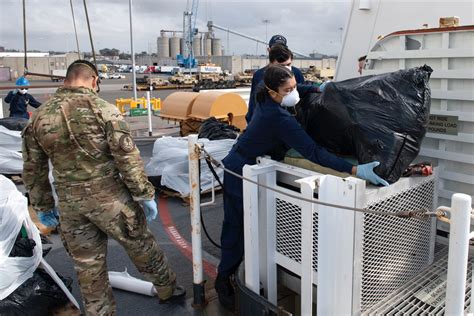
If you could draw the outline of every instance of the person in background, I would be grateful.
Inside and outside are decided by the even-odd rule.
[[[271,150],[280,142],[284,142],[287,146],[296,150],[305,158],[313,162],[338,171],[348,173],[369,181],[374,184],[388,186],[387,182],[374,173],[373,169],[380,164],[376,161],[356,166],[331,153],[316,143],[312,139],[303,129],[292,115],[281,106],[294,107],[299,100],[300,93],[304,94],[303,86],[297,86],[294,74],[287,67],[279,65],[269,65],[266,70],[264,76],[264,83],[260,85],[256,95],[256,105],[253,117],[244,133],[240,136],[228,155],[222,161],[226,168],[242,176],[243,165],[255,165],[257,157],[266,155]],[[224,172],[224,217],[221,235],[221,258],[215,283],[215,287],[220,303],[225,307],[231,310],[235,308],[235,294],[231,279],[242,260],[244,252],[243,223],[243,185],[241,179],[226,172]]]
[[[19,117],[29,119],[29,115],[27,109],[29,105],[35,108],[41,107],[41,103],[36,100],[32,95],[28,93],[28,89],[27,87],[31,85],[26,78],[22,76],[17,79],[16,82],[17,89],[10,91],[4,100],[5,102],[10,104],[10,117]]]
[[[293,73],[298,86],[298,88],[303,95],[313,92],[317,93],[323,91],[324,87],[323,85],[319,87],[311,84],[303,84],[297,81],[291,65],[293,58],[291,50],[287,47],[278,43],[273,45],[269,51],[269,56],[270,64],[258,71],[262,74],[255,73],[254,79],[260,80],[253,88],[249,100],[249,107],[246,116],[247,123],[249,124],[254,113],[257,101],[256,100],[256,92],[260,89],[263,84],[263,75],[270,65],[280,65],[285,67]],[[282,160],[289,148],[284,142],[279,142],[272,150],[268,152],[272,159],[277,160]],[[282,104],[283,108],[293,114],[295,114],[296,108],[293,106],[289,106]],[[261,80],[257,78],[261,76]]]
[[[269,53],[269,64],[279,64],[287,67],[294,73],[295,79],[298,84],[303,84],[305,80],[303,75],[301,71],[296,67],[292,66],[293,58],[293,54],[287,46],[287,41],[285,37],[281,35],[273,35],[269,42],[269,47],[266,49]],[[268,66],[258,69],[254,74],[252,80],[249,102],[248,111],[246,115],[246,120],[248,124],[252,117],[255,106],[255,96],[258,85],[262,82],[265,70]]]
[[[358,58],[358,71],[360,75],[362,75],[362,71],[364,68],[366,62],[367,56],[368,55],[365,55]]]

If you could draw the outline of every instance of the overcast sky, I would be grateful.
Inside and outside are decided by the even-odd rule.
[[[281,34],[287,37],[289,47],[293,50],[308,54],[314,51],[329,54],[337,54],[341,43],[342,29],[345,25],[350,9],[350,0],[328,1],[300,1],[262,0],[246,1],[224,0],[200,0],[197,18],[197,26],[200,31],[207,30],[207,21],[211,20],[218,25],[264,40],[268,26],[268,37],[274,34]],[[76,49],[73,24],[69,0],[26,0],[28,49],[64,51],[72,51]],[[134,43],[136,52],[147,51],[156,52],[156,40],[161,29],[182,30],[183,13],[187,4],[187,0],[133,0],[133,13]],[[88,0],[87,4],[96,51],[103,48],[116,48],[122,51],[130,51],[128,0]],[[1,29],[0,38],[0,46],[23,50],[22,0],[0,0]],[[236,54],[263,54],[265,48],[251,41],[230,34],[228,44],[226,32],[216,30],[216,37],[221,38],[224,49]],[[83,0],[73,0],[81,51],[90,51],[90,47],[83,4]],[[269,20],[267,26],[262,20]]]

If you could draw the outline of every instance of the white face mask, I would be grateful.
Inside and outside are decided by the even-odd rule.
[[[22,94],[26,94],[28,90],[29,89],[21,89],[18,91]]]
[[[283,67],[285,67],[291,71],[292,71],[292,66],[290,65],[286,65]]]
[[[296,88],[295,88],[288,94],[284,96],[283,97],[281,104],[283,106],[289,107],[293,107],[298,103],[300,99],[299,94]]]

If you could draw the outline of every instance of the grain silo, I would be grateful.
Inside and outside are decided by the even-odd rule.
[[[181,38],[174,36],[170,38],[169,45],[169,56],[173,58],[176,58],[177,55],[180,54],[180,42]]]
[[[194,37],[193,44],[193,52],[194,56],[202,56],[201,45],[202,37],[200,35],[196,35],[198,36]]]
[[[204,44],[203,51],[203,56],[211,56],[212,54],[212,39],[207,36],[206,35],[203,41],[203,46]]]
[[[186,45],[185,42],[184,38],[180,38],[180,51],[181,55],[183,55],[184,57],[186,47],[184,46]]]
[[[157,40],[157,51],[158,57],[170,57],[170,50],[169,43],[169,39],[163,32],[162,34]]]
[[[215,39],[217,38],[213,39],[212,40],[212,55],[215,56],[222,56],[222,50],[221,43],[221,39]]]

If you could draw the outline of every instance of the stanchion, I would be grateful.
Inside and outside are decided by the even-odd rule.
[[[149,136],[152,136],[152,107],[150,99],[150,91],[147,91],[146,96],[147,107],[148,117],[148,132]]]
[[[192,241],[193,276],[193,307],[199,309],[204,307],[207,303],[205,297],[205,291],[203,275],[202,250],[201,228],[200,213],[200,198],[199,157],[200,153],[197,149],[198,134],[188,135],[189,170],[190,196],[190,205]]]
[[[452,197],[449,244],[448,265],[446,296],[446,304],[445,315],[464,315],[464,306],[468,256],[469,246],[470,215],[471,213],[471,197],[465,194],[456,193]]]

